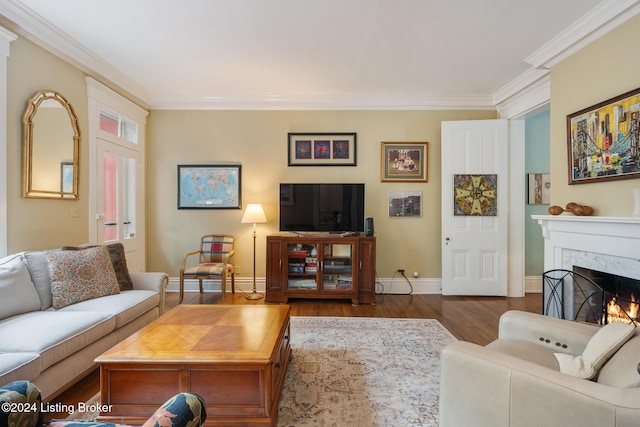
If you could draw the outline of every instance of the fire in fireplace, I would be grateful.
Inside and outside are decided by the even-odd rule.
[[[606,324],[612,322],[623,322],[637,325],[640,320],[639,316],[640,302],[640,280],[633,279],[595,270],[574,266],[573,271],[567,270],[551,270],[543,274],[543,314],[566,319],[570,319],[600,324]]]

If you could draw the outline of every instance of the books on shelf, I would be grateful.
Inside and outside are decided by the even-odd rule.
[[[316,289],[316,283],[315,279],[289,279],[288,282],[288,288],[291,289]]]

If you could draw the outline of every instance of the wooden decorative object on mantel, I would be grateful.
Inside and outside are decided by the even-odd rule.
[[[579,216],[589,216],[593,214],[593,209],[589,206],[585,205],[581,205],[574,202],[569,202],[564,209],[562,207],[555,205],[549,207],[548,212],[552,215],[559,215],[564,212],[568,212],[574,215]]]

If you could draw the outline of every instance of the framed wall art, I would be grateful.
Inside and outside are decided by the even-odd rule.
[[[356,166],[356,133],[288,133],[288,166]]]
[[[528,204],[550,204],[550,174],[546,173],[528,173]]]
[[[497,216],[497,174],[472,175],[462,174],[454,174],[454,216]]]
[[[381,142],[381,182],[427,182],[428,146],[428,142]]]
[[[422,211],[422,191],[390,191],[388,194],[388,217],[391,218],[416,217],[421,217]]]
[[[640,88],[634,90],[574,113],[567,116],[568,181],[570,185],[600,181],[635,178],[640,177]]]
[[[228,165],[178,165],[178,209],[241,209],[241,165]]]

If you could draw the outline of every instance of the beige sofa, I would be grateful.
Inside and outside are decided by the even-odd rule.
[[[129,282],[127,289],[120,290],[120,276],[111,276],[116,272],[105,259],[104,247],[97,247],[93,253],[99,253],[98,269],[91,264],[73,265],[77,259],[90,250],[22,252],[0,259],[0,385],[16,380],[28,380],[36,384],[45,400],[54,396],[78,380],[95,367],[94,358],[161,315],[164,309],[164,299],[168,276],[163,273],[130,273],[124,269]],[[91,287],[63,286],[65,278],[81,275],[85,279],[98,270],[102,271],[99,283],[108,282],[108,292],[96,291]],[[54,258],[62,254],[67,258]],[[118,278],[114,286],[113,277]]]
[[[602,359],[598,359],[594,379],[586,379],[559,371],[570,369],[559,361],[565,358],[581,361],[591,354],[598,339],[607,338],[604,328],[613,328],[558,319],[530,313],[511,311],[501,316],[498,339],[485,347],[466,342],[456,342],[443,349],[441,362],[440,427],[475,426],[479,427],[524,426],[606,426],[627,427],[640,426],[640,375],[638,371],[640,359],[640,333],[637,328],[629,328],[628,336],[616,343],[600,343]]]

